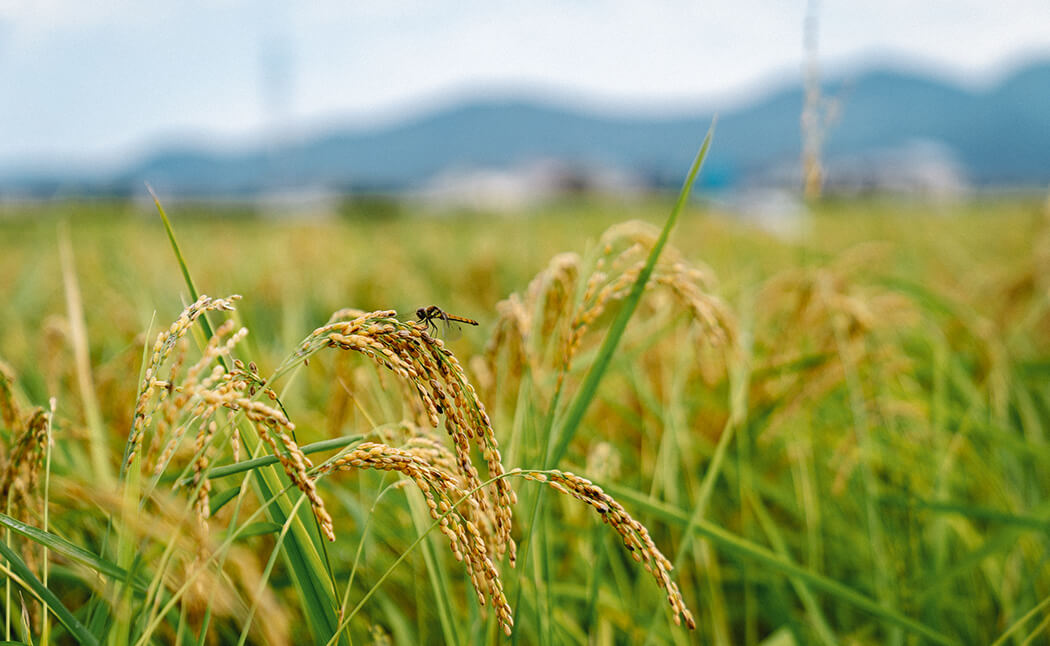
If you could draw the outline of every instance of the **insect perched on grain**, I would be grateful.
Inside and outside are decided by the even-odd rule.
[[[478,322],[472,319],[449,314],[445,312],[439,307],[434,304],[428,307],[416,309],[416,315],[420,323],[425,323],[428,330],[433,329],[435,333],[438,332],[438,323],[440,322],[445,331],[445,335],[450,337],[458,334],[461,330],[460,324],[464,324],[478,326]]]

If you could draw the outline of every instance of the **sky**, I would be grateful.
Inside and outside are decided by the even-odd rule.
[[[375,125],[488,92],[550,97],[608,111],[681,112],[693,109],[724,110],[775,85],[799,77],[804,60],[803,25],[808,11],[817,18],[818,61],[830,73],[887,62],[944,75],[973,86],[987,83],[1032,57],[1050,58],[1050,0],[826,0],[648,1],[534,0],[530,2],[393,0],[379,3],[220,0],[159,3],[125,0],[0,0],[0,161],[1,165],[80,164],[118,165],[160,143],[246,144],[263,134],[316,132],[331,124]]]

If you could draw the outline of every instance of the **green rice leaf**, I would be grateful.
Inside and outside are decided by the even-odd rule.
[[[61,555],[72,561],[79,563],[103,575],[116,580],[127,581],[128,576],[126,571],[117,565],[90,552],[56,535],[26,524],[5,514],[0,513],[0,525]],[[148,585],[146,581],[131,582],[138,590],[145,590]]]
[[[79,643],[91,646],[99,643],[97,637],[88,630],[59,599],[55,594],[42,583],[20,557],[4,543],[0,541],[0,554],[9,564],[11,568],[21,579],[21,583],[47,604],[49,609]]]
[[[776,571],[825,594],[834,599],[852,605],[881,619],[899,626],[938,644],[954,644],[951,639],[927,626],[843,584],[779,556],[766,548],[729,532],[714,524],[702,520],[692,519],[680,510],[627,488],[611,485],[605,488],[622,500],[630,500],[642,510],[682,527],[689,527],[720,549],[732,555],[739,560],[758,565],[768,571]]]
[[[312,530],[304,520],[304,511],[292,512],[292,501],[283,496],[267,508],[271,521],[282,528],[289,519],[288,514],[295,513],[287,540],[282,543],[282,554],[286,557],[288,568],[300,598],[300,603],[315,641],[322,641],[335,633],[338,624],[334,610],[338,603],[333,589],[326,584],[330,577],[319,552],[323,539],[318,534],[316,526]],[[196,300],[199,295],[177,241],[170,221],[152,188],[147,185],[162,220],[181,272],[192,299]],[[253,482],[261,500],[268,500],[284,488],[281,484],[281,473],[273,463],[255,470]],[[252,432],[241,433],[247,448],[254,453],[258,449],[259,441]],[[213,336],[214,332],[205,315],[199,319],[207,338]],[[221,355],[218,360],[226,367],[225,359]]]
[[[694,160],[673,208],[649,254],[647,261],[624,301],[578,391],[569,406],[566,415],[551,436],[550,440],[553,444],[553,449],[548,455],[544,468],[552,468],[559,463],[576,433],[585,414],[612,359],[621,338],[639,302],[660,255],[680,214],[687,204],[691,189],[706,158],[716,124],[712,123]]]

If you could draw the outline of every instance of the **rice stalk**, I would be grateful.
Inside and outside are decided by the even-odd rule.
[[[862,273],[886,248],[874,245],[861,245],[836,258],[830,265],[784,271],[768,280],[758,292],[755,329],[756,354],[765,358],[765,365],[756,368],[749,398],[757,408],[771,408],[773,412],[764,435],[769,438],[788,420],[845,383],[847,366],[865,370],[877,366],[894,374],[906,374],[912,370],[911,361],[902,353],[900,344],[889,341],[915,325],[918,311],[916,303],[904,294],[865,280]]]

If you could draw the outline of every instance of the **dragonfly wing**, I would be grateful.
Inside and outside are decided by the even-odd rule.
[[[463,333],[463,326],[459,323],[443,317],[441,320],[441,325],[443,336],[449,341],[454,341],[461,337]]]

